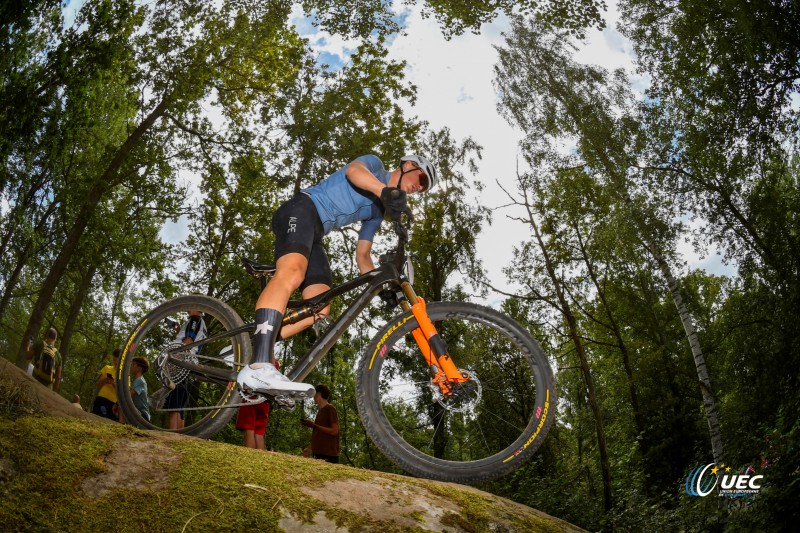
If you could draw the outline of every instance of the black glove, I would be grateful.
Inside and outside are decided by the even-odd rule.
[[[406,213],[410,218],[411,214],[411,211],[407,204],[407,196],[405,192],[398,188],[394,187],[385,187],[381,192],[380,198],[386,212],[390,217],[399,222],[401,214]]]

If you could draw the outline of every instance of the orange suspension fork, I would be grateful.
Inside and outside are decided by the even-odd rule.
[[[450,383],[462,383],[468,381],[468,375],[463,375],[456,366],[449,355],[446,343],[439,335],[427,313],[425,301],[414,293],[413,289],[408,282],[401,284],[408,301],[404,306],[411,310],[419,326],[411,332],[429,366],[433,369],[435,375],[433,381],[439,386],[443,393],[448,394],[451,388]]]

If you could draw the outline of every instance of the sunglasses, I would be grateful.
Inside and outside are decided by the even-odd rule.
[[[420,168],[419,181],[420,185],[423,187],[423,190],[427,190],[429,187],[429,179],[427,175],[423,172],[422,172]]]

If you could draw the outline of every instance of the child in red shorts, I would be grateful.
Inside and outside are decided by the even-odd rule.
[[[267,402],[239,407],[236,424],[237,429],[244,432],[244,446],[251,448],[265,450],[265,443],[264,436],[268,421],[271,404]],[[277,359],[274,362],[276,368],[280,368]]]

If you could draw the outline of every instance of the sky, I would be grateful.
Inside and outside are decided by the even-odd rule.
[[[505,290],[513,288],[502,272],[502,267],[511,261],[514,245],[519,244],[528,234],[528,228],[510,218],[516,214],[512,207],[503,207],[510,203],[497,182],[512,190],[518,164],[522,164],[518,149],[522,133],[508,124],[497,111],[497,96],[492,83],[497,55],[495,47],[504,45],[503,32],[509,29],[508,19],[500,16],[493,23],[483,25],[479,34],[467,34],[445,40],[436,21],[431,18],[423,19],[418,8],[395,1],[395,9],[404,16],[405,34],[392,39],[389,50],[390,59],[407,61],[406,76],[418,86],[417,101],[413,108],[406,105],[408,113],[428,121],[432,130],[447,126],[456,140],[470,137],[483,147],[483,156],[478,177],[486,187],[481,197],[485,204],[494,209],[493,223],[478,238],[478,252],[492,284]],[[606,15],[606,28],[588,32],[585,42],[579,44],[576,60],[610,69],[622,68],[627,71],[635,90],[643,92],[648,80],[636,74],[634,68],[635,57],[631,43],[617,30],[618,17],[615,0],[609,0]],[[302,18],[302,13],[296,11],[293,21],[303,35],[328,63],[343,64],[358,44],[320,34]],[[701,259],[688,243],[681,243],[679,251],[691,267],[732,275],[734,270],[722,264],[717,254]]]
[[[510,262],[514,247],[528,235],[527,227],[510,219],[516,214],[497,182],[512,190],[518,164],[522,164],[518,149],[521,132],[510,126],[497,112],[497,98],[492,82],[497,55],[495,47],[504,45],[503,32],[508,29],[508,19],[501,15],[492,23],[483,25],[479,34],[470,33],[445,40],[435,18],[422,18],[419,7],[405,5],[402,0],[394,0],[396,13],[404,24],[404,33],[393,38],[389,46],[389,58],[407,62],[406,76],[418,87],[417,100],[413,108],[403,101],[408,114],[428,121],[432,130],[448,127],[456,140],[470,137],[484,148],[478,176],[485,187],[480,199],[494,211],[492,224],[478,237],[478,253],[493,285],[508,290],[514,289],[502,272],[502,267]],[[627,71],[634,89],[641,92],[647,87],[647,79],[634,73],[634,53],[630,42],[617,31],[618,14],[615,0],[607,0],[606,28],[589,31],[584,42],[579,44],[576,60],[610,69],[622,68]],[[319,55],[320,61],[334,67],[344,65],[359,43],[319,32],[296,5],[290,20]],[[681,242],[678,249],[690,267],[720,274],[735,275],[734,268],[722,264],[719,255],[712,253],[702,259],[688,243]],[[161,234],[169,242],[179,242],[188,235],[185,220],[167,224]],[[65,10],[68,24],[71,11],[83,2],[73,0]]]

